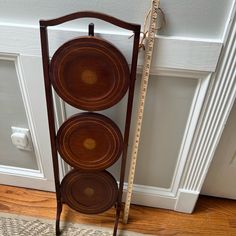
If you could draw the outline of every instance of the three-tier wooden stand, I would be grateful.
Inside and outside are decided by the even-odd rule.
[[[88,214],[97,214],[105,211],[114,206],[116,207],[116,216],[113,236],[116,235],[120,215],[129,135],[136,73],[140,31],[140,25],[128,23],[107,15],[95,12],[79,12],[50,20],[40,20],[41,42],[46,96],[53,165],[57,200],[56,235],[60,234],[59,222],[63,203],[80,212]],[[89,24],[88,36],[79,37],[71,40],[60,46],[50,60],[47,27],[54,26],[73,20],[85,17],[96,18],[110,23],[117,26],[134,32],[134,36],[131,67],[129,68],[127,61],[119,50],[108,41],[94,36],[94,24]],[[56,133],[55,127],[52,86],[60,97],[73,107],[86,111],[77,114],[66,120]],[[105,116],[94,112],[103,110],[113,106],[119,102],[128,91],[128,96],[124,138],[118,127],[112,120]],[[73,168],[60,183],[58,160],[58,153]],[[119,186],[114,178],[106,169],[115,163],[122,156]]]

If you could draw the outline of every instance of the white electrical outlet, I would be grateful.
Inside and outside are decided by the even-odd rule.
[[[19,149],[31,151],[32,149],[32,142],[30,133],[29,129],[17,127],[11,127],[12,132],[11,139],[13,144]]]

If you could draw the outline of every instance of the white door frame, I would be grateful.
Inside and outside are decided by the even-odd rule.
[[[229,25],[228,25],[223,48],[216,72],[212,76],[211,82],[203,105],[202,110],[195,129],[195,133],[191,143],[186,164],[183,173],[180,187],[178,191],[177,200],[175,207],[175,210],[183,212],[192,212],[199,195],[206,176],[208,172],[213,157],[232,107],[236,96],[236,46],[235,42],[236,38],[236,7],[234,3]]]

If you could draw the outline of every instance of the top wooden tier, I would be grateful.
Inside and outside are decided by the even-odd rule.
[[[120,101],[125,94],[129,86],[130,76],[129,68],[126,60],[120,51],[112,44],[102,39],[92,36],[85,37],[82,37],[68,41],[58,49],[52,57],[50,69],[52,85],[60,97],[65,101],[71,105],[82,110],[93,111],[103,110],[113,106]]]

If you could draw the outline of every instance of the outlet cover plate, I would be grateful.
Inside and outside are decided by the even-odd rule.
[[[20,149],[30,151],[34,150],[33,149],[32,141],[31,137],[30,130],[26,128],[16,127],[12,126],[11,128],[12,132],[12,134],[17,133],[22,133],[26,135],[28,140],[28,145],[25,147],[20,148]]]

